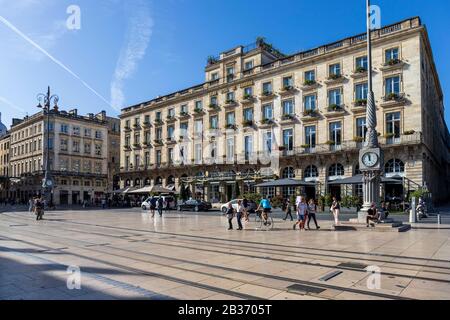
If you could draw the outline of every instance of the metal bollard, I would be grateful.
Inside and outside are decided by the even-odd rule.
[[[437,224],[440,225],[441,225],[441,216],[439,213],[437,216]]]

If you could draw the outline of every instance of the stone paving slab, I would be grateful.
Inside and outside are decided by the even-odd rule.
[[[321,231],[292,231],[292,222],[285,222],[275,219],[276,231],[256,231],[250,222],[244,231],[226,230],[227,220],[217,213],[201,214],[171,212],[164,216],[152,218],[138,209],[122,210],[68,211],[47,213],[44,221],[36,222],[31,214],[24,212],[6,212],[0,215],[0,299],[63,299],[90,300],[133,299],[264,299],[287,300],[325,299],[360,300],[408,298],[417,299],[450,299],[450,225],[439,228],[416,228],[405,234],[330,231],[331,221],[320,221]],[[355,269],[346,263],[361,263],[366,266],[378,266],[381,270],[381,288],[373,291],[367,288],[368,273],[362,269]],[[66,285],[67,267],[72,265],[81,267],[81,290],[69,290]],[[325,289],[321,293],[304,295],[289,291],[288,287],[296,283]],[[320,278],[337,269],[343,273],[327,281],[319,281]]]

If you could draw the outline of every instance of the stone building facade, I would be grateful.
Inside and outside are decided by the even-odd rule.
[[[118,159],[120,153],[117,144],[117,139],[120,129],[118,119],[107,117],[104,111],[96,115],[92,114],[85,116],[78,115],[78,111],[75,109],[68,112],[60,110],[56,107],[50,111],[49,142],[50,154],[49,158],[51,171],[55,181],[55,186],[52,197],[55,205],[63,205],[80,204],[85,200],[89,202],[98,201],[112,191],[112,178],[114,166],[109,163],[111,159]],[[45,167],[47,140],[47,115],[41,112],[32,116],[21,119],[15,119],[10,131],[9,192],[9,198],[21,202],[25,202],[31,197],[42,193],[42,183]]]
[[[345,192],[361,193],[361,186],[355,186],[350,189],[329,182],[359,174],[358,155],[365,136],[365,117],[367,93],[367,63],[366,34],[361,34],[310,50],[286,56],[272,46],[259,39],[256,44],[246,47],[240,46],[209,59],[205,70],[206,83],[123,109],[121,116],[121,186],[163,185],[179,189],[188,185],[191,192],[199,194],[211,201],[227,201],[239,193],[260,191],[272,195],[276,190],[256,190],[255,186],[258,182],[279,177],[293,177],[317,184],[304,190],[310,198],[327,192],[339,196]],[[448,199],[450,192],[450,137],[444,118],[443,96],[426,29],[417,16],[373,31],[373,51],[374,85],[380,141],[385,153],[385,176],[398,179],[398,184],[385,186],[383,190],[386,197],[397,197],[425,185],[431,192],[436,202]],[[284,188],[283,195],[293,194],[293,189]]]

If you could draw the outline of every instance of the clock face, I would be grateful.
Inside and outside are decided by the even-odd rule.
[[[47,182],[47,186],[51,187],[53,185],[53,181],[52,180],[48,180]]]
[[[378,156],[377,154],[372,152],[368,152],[363,155],[362,160],[363,164],[368,167],[372,167],[376,165],[378,161]]]

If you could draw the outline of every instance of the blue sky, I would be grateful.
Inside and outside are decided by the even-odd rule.
[[[13,117],[20,117],[36,112],[36,94],[45,91],[48,84],[60,97],[60,106],[65,109],[78,108],[82,114],[104,110],[113,115],[118,115],[120,108],[140,102],[203,82],[206,57],[239,45],[252,43],[257,36],[263,36],[283,52],[290,53],[310,48],[363,32],[365,28],[365,0],[327,1],[298,0],[277,2],[261,0],[105,0],[0,0],[0,16],[37,44],[51,56],[44,54],[0,21],[0,110],[4,122],[9,126]],[[446,119],[450,124],[450,110],[448,93],[450,88],[449,35],[450,2],[446,0],[373,0],[373,4],[381,6],[382,25],[390,24],[418,14],[428,29],[445,97]],[[81,30],[70,30],[66,28],[67,7],[74,4],[81,8]]]

